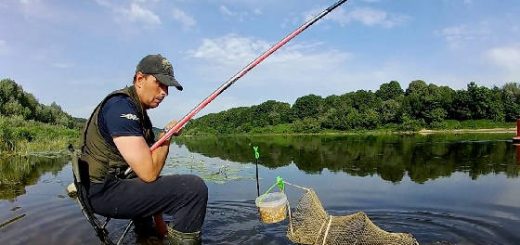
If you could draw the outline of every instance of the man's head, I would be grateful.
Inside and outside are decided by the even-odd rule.
[[[184,89],[174,77],[172,65],[167,59],[158,54],[159,55],[148,55],[141,60],[137,66],[134,78],[134,84],[139,98],[145,109],[156,108],[168,94],[168,86],[174,86],[179,90]]]
[[[143,58],[139,63],[136,68],[136,72],[142,72],[143,74],[147,74],[152,75],[160,81],[163,84],[167,86],[175,86],[178,90],[182,91],[184,89],[176,79],[175,80],[173,68],[170,62],[164,57],[159,54],[155,55],[148,55]]]

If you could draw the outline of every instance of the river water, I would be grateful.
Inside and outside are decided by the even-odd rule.
[[[374,223],[387,231],[411,233],[422,244],[520,244],[520,150],[510,142],[512,134],[466,134],[460,135],[397,136],[306,136],[232,137],[188,138],[178,139],[172,145],[163,174],[178,173],[197,174],[205,179],[209,189],[209,203],[203,231],[204,244],[291,244],[286,237],[288,221],[267,225],[259,221],[254,201],[257,196],[256,168],[252,146],[258,146],[260,153],[258,164],[259,184],[261,193],[274,183],[276,176],[282,176],[287,182],[315,189],[326,211],[337,216],[364,211]],[[82,215],[76,202],[67,196],[65,188],[72,180],[71,167],[68,158],[48,158],[26,157],[0,160],[0,244],[99,244],[93,230]],[[115,237],[122,232],[127,220],[114,220],[109,223],[109,231]],[[288,187],[287,192],[290,203],[295,204],[301,193]],[[136,244],[135,237],[131,232],[124,240],[124,244]]]

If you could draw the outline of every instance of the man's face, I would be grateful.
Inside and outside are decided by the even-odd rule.
[[[136,76],[137,81],[136,82],[136,88],[141,92],[138,92],[139,98],[145,109],[149,109],[158,107],[159,105],[168,94],[168,86],[161,83],[152,75],[147,75],[140,73]]]

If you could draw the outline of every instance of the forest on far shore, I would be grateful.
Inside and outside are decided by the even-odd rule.
[[[79,137],[79,129],[84,126],[85,119],[75,118],[63,111],[61,107],[54,102],[49,105],[42,104],[30,93],[24,91],[22,87],[13,80],[9,79],[2,79],[0,82],[0,153],[23,153],[45,151],[59,151],[64,150],[68,144],[77,144]]]
[[[346,132],[366,130],[415,131],[425,128],[430,129],[490,128],[511,126],[520,114],[520,85],[515,82],[507,83],[501,87],[494,86],[490,88],[471,82],[467,85],[467,89],[455,90],[447,86],[440,86],[420,80],[416,80],[409,83],[407,88],[403,89],[396,80],[381,84],[377,92],[360,90],[339,95],[331,95],[325,98],[312,94],[300,97],[292,104],[271,100],[249,107],[239,107],[216,113],[209,114],[189,122],[183,134],[188,135],[220,134],[265,133],[309,133],[332,132]]]
[[[424,128],[431,129],[465,129],[514,127],[514,122],[520,114],[520,85],[514,82],[498,87],[488,88],[472,82],[467,85],[467,89],[455,90],[445,86],[439,86],[418,80],[411,82],[404,90],[396,80],[381,85],[376,92],[360,90],[339,95],[331,95],[325,98],[312,94],[300,97],[292,104],[270,100],[258,105],[234,108],[222,112],[209,114],[190,121],[184,130],[183,135],[270,134],[349,132],[361,132],[365,130],[400,131],[417,131]],[[12,79],[1,79],[0,84],[0,153],[33,152],[63,150],[68,144],[78,145],[80,132],[86,120],[81,118],[75,118],[65,112],[54,102],[49,105],[42,104],[31,94],[26,92]]]

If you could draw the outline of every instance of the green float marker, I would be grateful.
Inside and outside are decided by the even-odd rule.
[[[255,162],[256,172],[256,176],[257,192],[257,198],[260,194],[259,182],[258,171],[258,160],[260,156],[258,149],[258,146],[253,146],[254,153],[256,161]]]
[[[258,149],[258,146],[253,146],[253,148],[256,160],[258,160],[260,156]]]
[[[282,177],[278,176],[276,178],[276,184],[281,191],[284,192],[285,183]]]

